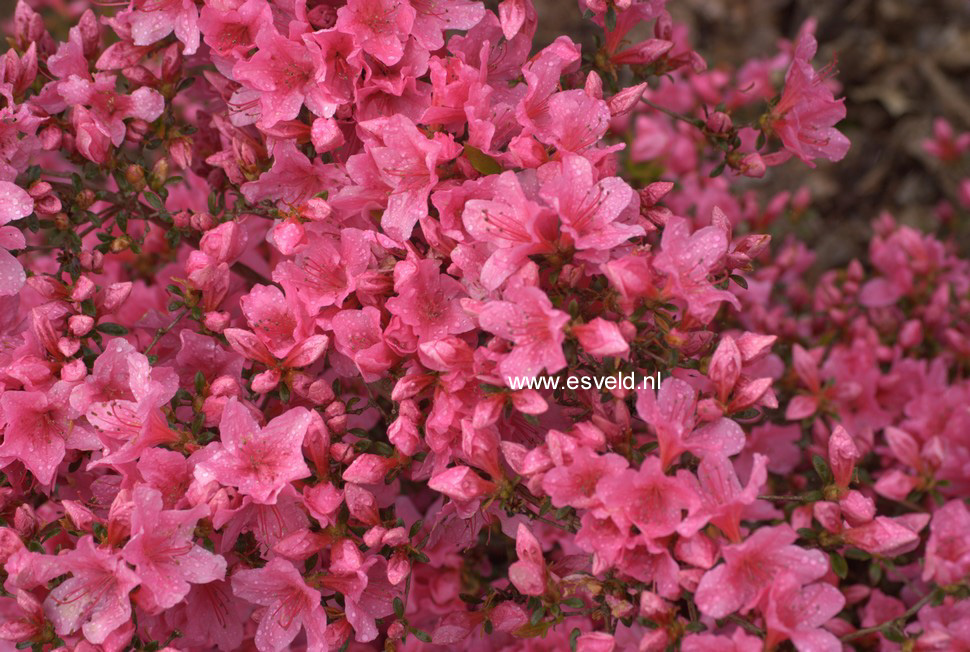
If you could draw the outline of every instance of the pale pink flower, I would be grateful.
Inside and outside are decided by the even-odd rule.
[[[538,596],[544,594],[546,590],[547,574],[546,563],[539,542],[528,528],[520,522],[516,535],[516,553],[518,559],[509,566],[509,578],[513,585],[524,595]]]
[[[791,572],[781,572],[774,578],[764,611],[767,628],[766,648],[770,648],[789,639],[799,652],[841,652],[843,645],[836,636],[821,627],[840,612],[845,604],[845,598],[837,588],[824,582],[803,585],[803,578]]]

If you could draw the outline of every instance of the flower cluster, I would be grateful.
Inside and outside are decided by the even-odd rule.
[[[0,74],[0,641],[35,650],[479,650],[730,650],[955,649],[970,645],[970,480],[970,266],[946,241],[880,217],[867,261],[813,275],[814,252],[797,239],[769,245],[789,217],[812,209],[807,190],[765,197],[752,180],[790,159],[839,161],[850,143],[835,127],[846,113],[830,68],[818,68],[813,22],[777,53],[733,71],[707,67],[660,0],[578,0],[599,36],[592,51],[563,35],[541,50],[532,45],[539,18],[530,0],[502,0],[494,12],[477,0],[137,0],[112,9],[78,3],[70,32],[56,37],[28,1],[18,1]],[[512,380],[539,376],[653,376],[664,377],[656,389],[520,389]],[[925,150],[943,165],[960,166],[970,142],[941,121]],[[967,179],[954,202],[936,209],[948,221],[970,205]]]

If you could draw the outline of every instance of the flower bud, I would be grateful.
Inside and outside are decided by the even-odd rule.
[[[728,132],[734,127],[731,119],[725,112],[717,111],[709,115],[705,125],[707,130],[714,134],[723,134]]]

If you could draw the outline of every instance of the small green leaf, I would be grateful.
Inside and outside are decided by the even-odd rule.
[[[581,630],[575,628],[571,631],[569,640],[570,642],[570,648],[571,652],[576,652],[578,644],[578,639],[581,635]]]
[[[426,632],[420,629],[412,628],[411,631],[414,635],[417,638],[421,641],[426,643],[430,643],[432,639],[430,635]]]
[[[827,484],[831,482],[833,478],[827,462],[822,456],[815,454],[812,460],[815,471],[823,482],[823,483]]]
[[[393,607],[395,615],[398,619],[403,618],[405,611],[404,604],[400,597],[395,597],[393,601]]]
[[[545,615],[545,609],[541,606],[531,613],[530,624],[535,627],[542,620]]]
[[[107,322],[96,325],[96,330],[102,333],[110,335],[124,335],[128,334],[129,330],[119,324]]]
[[[151,191],[145,189],[144,196],[147,202],[150,206],[156,210],[162,210],[164,205],[161,199],[158,195]]]
[[[844,579],[847,577],[848,571],[848,565],[846,559],[836,552],[834,551],[830,553],[831,567],[833,571],[839,578]]]
[[[496,160],[479,149],[469,145],[465,145],[464,150],[465,156],[476,171],[485,176],[502,173],[503,168]]]
[[[746,290],[748,289],[748,285],[746,279],[739,275],[735,274],[731,274],[729,278],[735,282],[739,286]]]
[[[606,13],[605,18],[605,25],[606,29],[613,32],[616,28],[617,17],[615,7],[612,5],[610,5]]]

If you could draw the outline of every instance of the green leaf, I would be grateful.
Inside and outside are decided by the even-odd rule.
[[[465,144],[464,151],[465,156],[476,171],[485,176],[502,173],[503,167],[494,159],[477,148]]]
[[[569,607],[578,609],[583,607],[585,604],[581,598],[577,597],[573,597],[562,601],[562,604]]]
[[[125,335],[129,333],[128,329],[116,323],[106,322],[96,325],[96,330],[102,333],[110,335]]]
[[[411,633],[422,642],[429,643],[432,641],[431,636],[426,632],[422,630],[414,628],[411,628]]]
[[[742,276],[735,274],[731,274],[729,278],[735,282],[739,286],[746,290],[748,289],[747,281]]]
[[[844,579],[847,577],[848,571],[848,565],[846,559],[836,552],[834,551],[830,553],[831,567],[833,571],[839,578]]]
[[[605,18],[605,25],[606,29],[613,32],[616,28],[617,17],[615,7],[612,5],[610,5],[606,13]]]
[[[542,620],[545,615],[545,608],[541,606],[531,613],[530,624],[535,627]]]
[[[571,652],[576,652],[578,644],[578,639],[581,635],[581,630],[575,628],[571,631],[569,640],[570,642],[570,648]]]
[[[404,604],[400,597],[395,597],[393,601],[393,607],[395,615],[398,619],[403,618],[405,611]]]
[[[145,189],[144,196],[148,204],[153,208],[157,210],[163,210],[163,203],[161,199],[158,195],[151,191]]]
[[[833,478],[827,462],[822,456],[815,454],[812,461],[815,471],[823,482],[823,483],[827,484],[831,482]]]

